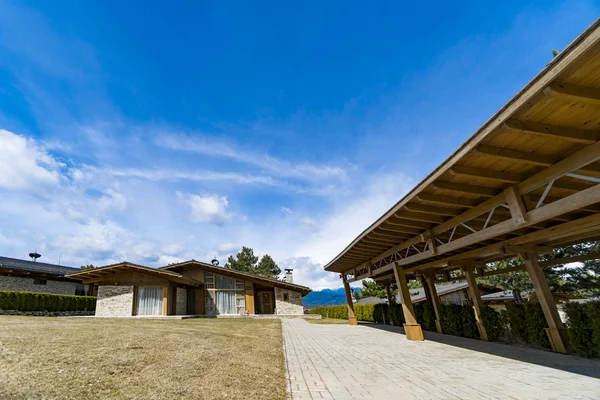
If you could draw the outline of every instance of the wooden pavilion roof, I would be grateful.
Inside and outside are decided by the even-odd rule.
[[[600,163],[600,20],[597,20],[561,52],[530,82],[488,120],[480,129],[409,193],[351,242],[344,250],[325,266],[325,270],[345,274],[349,281],[388,274],[394,265],[403,266],[408,273],[429,269],[451,268],[453,264],[472,262],[482,263],[508,257],[525,247],[538,246],[539,250],[600,239]]]

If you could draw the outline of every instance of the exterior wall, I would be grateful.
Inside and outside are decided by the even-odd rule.
[[[463,305],[468,304],[468,298],[466,294],[466,290],[461,290],[442,295],[439,295],[440,302],[447,305],[450,304],[454,304]]]
[[[186,315],[187,313],[187,290],[184,288],[177,288],[176,291],[176,315]]]
[[[300,292],[275,287],[274,290],[275,295],[275,299],[276,315],[304,315],[304,309],[302,301],[302,296]],[[284,294],[287,294],[288,298],[288,301],[284,301]]]
[[[0,276],[0,290],[32,292],[68,295],[74,295],[76,291],[76,283],[72,282],[66,282],[47,279],[46,285],[34,285],[34,278],[29,278],[5,276]]]
[[[254,287],[252,281],[245,281],[245,307],[249,314],[255,314],[256,312],[255,308],[254,291]]]
[[[98,292],[96,310],[95,316],[112,317],[117,317],[132,316],[133,308],[134,289],[133,286],[107,286],[103,285],[98,287]]]

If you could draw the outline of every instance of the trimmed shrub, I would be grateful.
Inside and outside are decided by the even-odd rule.
[[[547,328],[547,322],[540,305],[537,303],[527,303],[525,306],[525,316],[527,339],[527,343],[536,345],[550,349],[551,347],[545,328]]]
[[[484,306],[481,310],[481,321],[486,331],[489,341],[498,341],[505,333],[505,327],[503,323],[501,314],[497,312],[492,308],[488,306]]]
[[[508,332],[512,340],[521,340],[527,343],[527,337],[525,317],[525,307],[522,305],[513,304],[509,304],[505,307],[507,308],[506,314],[507,324],[509,328]]]
[[[4,291],[0,291],[0,309],[6,310],[25,311],[94,311],[96,306],[96,297],[84,296],[60,295],[30,292]]]
[[[436,331],[435,318],[435,311],[433,305],[429,303],[425,302],[420,302],[413,305],[414,310],[416,318],[418,322],[421,326],[423,330],[432,331]]]
[[[600,356],[600,301],[593,301],[585,304],[573,303],[566,303],[565,308],[568,318],[568,322],[567,327],[571,346],[574,351],[581,356],[590,358]]]
[[[440,318],[443,332],[446,334],[471,338],[479,338],[474,311],[472,306],[468,305],[446,304],[447,305],[442,304],[440,307]]]

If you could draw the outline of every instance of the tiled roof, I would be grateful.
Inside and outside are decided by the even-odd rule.
[[[82,271],[78,268],[76,268],[58,265],[40,262],[36,262],[6,257],[0,257],[0,267],[26,271],[42,273],[63,276],[72,273]]]

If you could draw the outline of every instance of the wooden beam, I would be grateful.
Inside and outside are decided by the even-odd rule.
[[[169,307],[168,294],[168,287],[164,286],[166,287],[163,287],[163,302],[162,307],[163,305],[163,311],[162,309],[163,316],[167,316],[168,314]]]
[[[443,333],[440,314],[441,305],[435,284],[435,271],[428,271],[428,273],[423,276],[425,281],[424,287],[427,286],[429,290],[430,295],[432,304],[434,309],[436,330],[439,333]]]
[[[512,216],[512,219],[515,225],[521,225],[527,222],[526,216],[527,212],[522,199],[515,186],[511,186],[504,191],[505,196]]]
[[[477,325],[480,335],[481,340],[488,341],[487,333],[485,327],[481,321],[481,310],[483,306],[479,289],[477,285],[476,279],[474,273],[474,269],[471,267],[463,268],[468,286],[468,291],[472,301]]]
[[[443,223],[446,219],[442,217],[429,213],[413,212],[402,211],[395,214],[398,218],[401,218],[407,220],[411,220],[429,223],[433,223],[438,224]]]
[[[347,280],[343,279],[346,300],[348,311],[348,316],[349,324],[353,326],[354,326],[358,325],[356,316],[355,316],[353,304],[352,293],[351,289]]]
[[[412,303],[405,273],[403,267],[396,264],[394,267],[394,274],[400,297],[402,304],[403,313],[405,322],[404,327],[405,333],[408,340],[424,340],[424,339],[421,327],[417,322]]]
[[[433,203],[453,206],[464,207],[472,207],[476,205],[478,201],[472,200],[460,199],[452,197],[435,195],[427,193],[421,193],[416,196],[417,200],[424,202],[429,202]]]
[[[522,181],[526,178],[524,175],[520,174],[506,172],[480,168],[461,166],[453,166],[449,171],[452,175],[459,176],[465,176],[479,178],[483,178],[496,181],[508,183],[518,183]]]
[[[548,167],[556,162],[554,158],[529,152],[525,152],[516,150],[500,148],[487,145],[479,145],[474,151],[474,153],[489,156],[511,160],[529,164]]]
[[[567,341],[566,330],[561,320],[550,289],[543,270],[538,264],[538,255],[535,253],[524,253],[520,255],[524,262],[528,273],[532,282],[541,307],[547,321],[549,327],[546,331],[553,350],[557,352],[567,353]]]
[[[590,144],[600,140],[600,132],[560,126],[525,121],[521,121],[512,119],[505,122],[504,127],[509,130],[546,137],[561,139],[575,143]]]
[[[423,230],[419,229],[412,229],[408,227],[398,225],[390,224],[389,222],[385,221],[382,224],[379,228],[385,231],[407,233],[414,235],[421,234],[419,233]],[[383,224],[387,224],[388,225],[383,225]]]
[[[543,90],[544,94],[552,96],[559,96],[594,105],[600,105],[600,90],[595,88],[575,85],[565,83],[557,82],[549,85]]]
[[[499,190],[491,188],[484,187],[465,184],[461,184],[449,182],[441,181],[435,181],[431,186],[436,189],[445,190],[475,195],[488,197],[492,197],[496,195]]]
[[[397,226],[403,226],[411,228],[415,228],[419,230],[424,229],[428,229],[433,226],[432,225],[431,223],[428,223],[411,220],[405,219],[403,219],[397,216],[394,217],[396,218],[391,220],[385,221],[392,225]]]
[[[405,208],[410,211],[414,211],[431,214],[444,216],[448,216],[452,217],[456,216],[457,211],[456,208],[447,208],[432,206],[426,206],[418,204],[408,204]]]

